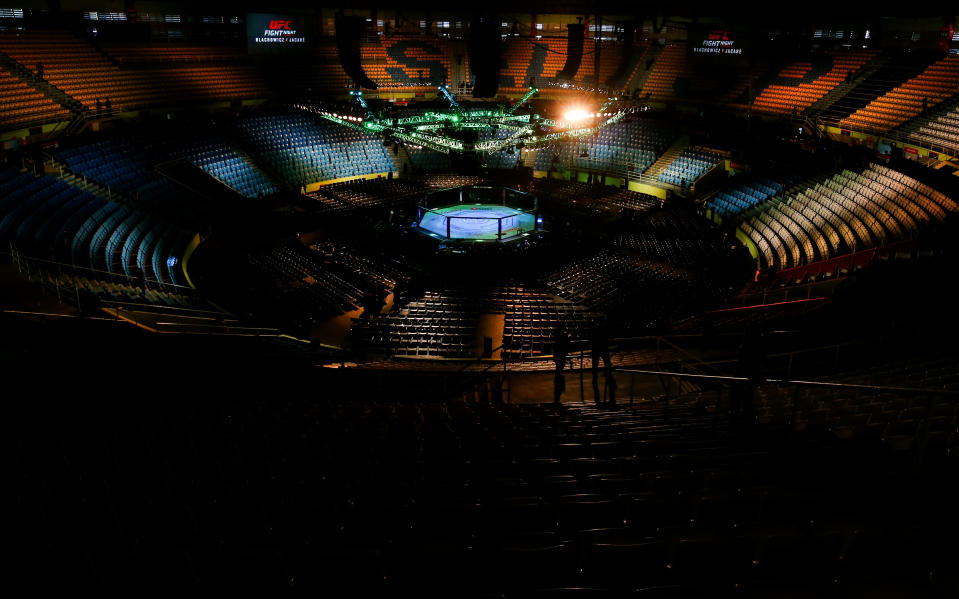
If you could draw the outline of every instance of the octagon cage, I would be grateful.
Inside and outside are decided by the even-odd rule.
[[[527,236],[541,226],[542,220],[538,213],[538,201],[536,195],[510,188],[483,186],[467,186],[434,191],[426,194],[418,207],[418,219],[416,225],[422,233],[448,241],[473,242],[508,242]]]

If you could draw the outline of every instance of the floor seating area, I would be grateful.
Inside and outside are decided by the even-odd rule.
[[[340,182],[322,186],[318,190],[305,194],[321,203],[330,210],[340,212],[366,208],[387,206],[400,202],[421,190],[421,187],[412,181],[380,178],[381,179],[361,179],[353,181]]]
[[[303,114],[289,114],[243,118],[238,123],[239,133],[260,158],[268,163],[289,182],[301,186],[328,180],[391,172],[396,170],[392,157],[378,136],[369,135]]]
[[[294,240],[267,252],[250,255],[248,259],[258,291],[262,296],[263,301],[272,305],[275,312],[290,320],[293,325],[302,329],[319,323],[330,317],[358,309],[369,295],[375,293],[384,297],[386,293],[380,283],[365,277],[352,264],[344,265],[330,258],[326,252],[311,249]]]
[[[422,182],[425,187],[430,188],[445,188],[479,184],[484,181],[483,177],[472,175],[460,175],[445,173],[428,173],[417,178]]]
[[[693,148],[688,148],[669,165],[658,177],[658,181],[680,186],[686,189],[691,188],[699,178],[723,162],[724,157],[717,153],[705,149]]]
[[[663,205],[663,200],[658,197],[643,193],[622,189],[616,190],[616,192],[602,198],[601,201],[609,206],[641,213],[652,210]]]
[[[885,131],[898,126],[926,110],[959,93],[959,56],[949,55],[932,64],[917,76],[879,97],[841,121],[840,125],[845,128],[861,128]]]
[[[491,299],[497,311],[502,310],[505,314],[503,337],[504,352],[516,357],[529,357],[552,353],[556,327],[562,326],[573,340],[588,339],[595,322],[599,319],[600,315],[582,306],[562,300],[553,295],[518,284],[507,284],[494,291]]]
[[[659,261],[701,271],[709,270],[715,264],[718,257],[729,254],[729,244],[706,219],[695,219],[689,212],[661,211],[645,216],[633,230],[617,234],[613,240],[613,247]]]
[[[543,282],[550,291],[569,300],[589,306],[614,308],[625,305],[640,295],[651,294],[654,286],[668,287],[681,280],[682,276],[674,266],[650,262],[616,251],[604,250],[570,264],[544,277]]]
[[[315,256],[322,256],[324,260],[339,267],[351,271],[358,279],[368,282],[361,284],[369,289],[382,290],[395,290],[398,285],[404,285],[409,282],[410,274],[395,255],[372,255],[352,246],[348,243],[332,239],[314,244],[308,246]]]
[[[359,339],[363,347],[387,352],[395,357],[420,358],[472,358],[478,356],[475,346],[476,328],[480,310],[480,301],[468,293],[454,290],[428,291],[421,297],[408,302],[390,313],[365,320],[354,326],[353,332]]]
[[[504,314],[503,352],[516,357],[529,357],[551,353],[555,328],[562,324],[574,339],[586,339],[599,314],[537,288],[513,282],[508,282],[486,290],[471,290],[447,289],[443,291],[427,291],[424,295],[397,305],[393,312],[360,323],[354,328],[367,347],[386,351],[397,357],[470,358],[477,356],[477,324],[480,314]]]
[[[944,460],[954,459],[959,444],[958,413],[954,402],[949,398],[923,393],[904,394],[889,390],[834,390],[818,388],[789,389],[767,385],[759,387],[756,399],[755,419],[760,425],[782,427],[800,434],[831,437],[836,440],[863,442],[878,454],[885,454],[905,465],[918,459],[921,465],[941,465]],[[954,387],[959,377],[952,355],[928,355],[921,352],[899,362],[878,364],[827,378],[827,382],[912,388],[948,389]],[[713,410],[714,398],[690,398],[688,405]]]
[[[587,183],[544,178],[533,180],[532,190],[542,197],[547,197],[570,205],[588,207],[598,211],[617,210],[631,210],[631,216],[649,211],[662,206],[663,202],[660,198],[647,194],[628,190],[613,186],[600,184],[602,182]]]
[[[806,264],[836,256],[913,237],[922,225],[942,220],[959,207],[952,199],[913,178],[880,165],[872,165],[860,173],[845,170],[786,196],[776,196],[748,214],[740,227],[759,249],[764,266],[779,269]]]
[[[801,392],[798,417],[784,424],[795,432],[786,438],[774,423],[779,413],[789,418],[791,389],[760,399],[756,434],[749,443],[738,439],[712,410],[715,393],[644,402],[632,407],[601,408],[590,404],[487,404],[455,400],[437,404],[392,397],[369,401],[321,396],[226,397],[214,403],[159,402],[148,409],[123,411],[128,424],[101,435],[92,414],[80,414],[69,424],[48,416],[45,429],[13,440],[13,468],[25,493],[14,498],[18,517],[12,531],[21,550],[35,556],[19,574],[47,583],[41,572],[51,567],[68,574],[76,587],[240,589],[277,592],[399,594],[439,597],[487,593],[508,597],[629,593],[641,597],[865,597],[946,597],[954,594],[957,556],[955,406],[897,394],[844,396],[839,392]],[[910,470],[917,446],[899,438],[917,427],[926,431],[927,464],[933,460],[941,469]],[[954,361],[927,377],[955,381]],[[852,425],[858,434],[845,436],[846,426],[829,429],[833,422]]]
[[[0,68],[0,120],[3,124],[4,129],[11,129],[49,122],[68,120],[72,117],[72,113],[28,84],[9,72]]]

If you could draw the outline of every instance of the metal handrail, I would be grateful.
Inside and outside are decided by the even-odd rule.
[[[791,379],[753,378],[738,376],[710,375],[670,372],[625,368],[613,369],[619,372],[646,375],[665,376],[689,379],[721,382],[784,385],[837,389],[862,390],[881,392],[892,392],[916,394],[933,394],[959,397],[959,390],[913,387],[902,387],[882,385],[874,385],[803,380]]]

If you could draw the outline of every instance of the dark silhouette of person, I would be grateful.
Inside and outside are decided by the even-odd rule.
[[[110,111],[112,109],[112,105],[111,100],[107,97],[105,101],[105,107],[106,111]]]
[[[566,363],[569,350],[570,341],[568,333],[561,324],[554,330],[553,358],[555,366],[554,381],[554,403],[560,403],[560,399],[562,394],[565,389],[565,378],[563,373]]]
[[[42,63],[37,61],[36,66],[36,73],[37,79],[42,80],[44,79],[44,68]]]
[[[601,404],[599,385],[599,363],[603,362],[606,381],[606,389],[608,393],[608,401],[611,405],[615,404],[615,393],[616,385],[612,370],[608,342],[609,334],[606,322],[601,320],[596,323],[591,331],[590,340],[592,367],[592,385],[596,404]]]
[[[99,115],[102,111],[102,104],[100,99],[96,97],[95,102],[96,110]]]

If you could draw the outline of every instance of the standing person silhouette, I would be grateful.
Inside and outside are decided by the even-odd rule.
[[[561,404],[561,396],[565,389],[565,378],[563,374],[567,359],[570,341],[568,333],[562,325],[558,325],[554,331],[553,358],[555,366],[554,381],[554,404]]]
[[[594,395],[594,399],[597,405],[602,404],[599,387],[598,378],[600,360],[603,362],[606,381],[606,389],[608,393],[608,401],[610,405],[615,405],[615,395],[616,383],[612,372],[608,341],[609,337],[608,327],[605,318],[597,321],[591,331],[590,339],[592,366],[592,384]]]

